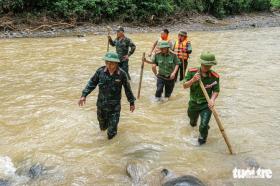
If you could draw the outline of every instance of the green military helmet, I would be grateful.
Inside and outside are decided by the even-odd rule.
[[[107,52],[103,58],[103,60],[110,62],[114,62],[119,63],[120,62],[118,54],[114,52]]]
[[[214,54],[209,52],[209,51],[205,52],[202,52],[200,56],[200,63],[207,66],[212,66],[217,64],[217,62]]]
[[[159,44],[159,48],[170,48],[170,46],[168,42],[166,41],[161,41]]]

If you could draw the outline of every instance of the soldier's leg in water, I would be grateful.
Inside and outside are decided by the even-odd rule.
[[[113,138],[117,133],[118,126],[120,114],[120,111],[113,111],[115,112],[111,112],[107,115],[109,116],[108,127],[107,133],[108,137],[109,140]]]
[[[173,91],[175,84],[175,80],[165,80],[164,84],[165,82],[165,97],[168,98],[170,97]]]
[[[157,84],[157,89],[155,95],[156,98],[160,98],[162,94],[164,86],[164,80],[159,78],[157,78],[157,82],[156,86]]]
[[[108,128],[108,124],[106,115],[106,111],[102,110],[102,108],[98,107],[97,110],[97,118],[99,122],[99,124],[100,130],[104,131],[105,130]]]
[[[210,127],[209,128],[209,123],[212,113],[212,112],[208,107],[206,108],[201,111],[200,112],[201,122],[199,128],[200,136],[199,140],[200,144],[202,144],[206,142],[208,134],[208,131]]]
[[[190,119],[190,124],[193,128],[194,127],[198,124],[197,123],[199,115],[199,111],[195,110],[194,110],[189,107],[187,111],[188,115],[188,116]]]

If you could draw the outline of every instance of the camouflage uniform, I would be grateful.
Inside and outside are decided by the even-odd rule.
[[[130,79],[128,63],[129,60],[125,60],[122,58],[126,55],[131,56],[134,52],[136,48],[135,44],[132,41],[132,40],[126,37],[122,38],[124,39],[120,39],[116,38],[113,42],[113,40],[109,40],[110,44],[111,45],[116,47],[116,51],[119,56],[120,61],[119,66],[120,67],[128,74],[129,79]],[[130,50],[129,52],[129,48],[130,46]]]
[[[89,81],[82,93],[82,96],[85,97],[89,94],[95,89],[98,84],[99,88],[99,91],[97,103],[96,102],[97,108],[97,117],[99,122],[100,130],[104,130],[108,129],[107,132],[109,139],[113,138],[117,133],[117,128],[119,120],[121,107],[121,94],[122,86],[124,86],[126,96],[130,105],[134,105],[135,98],[132,92],[130,85],[128,81],[127,74],[120,68],[111,76],[106,66],[102,66],[104,67],[99,68],[94,75]]]

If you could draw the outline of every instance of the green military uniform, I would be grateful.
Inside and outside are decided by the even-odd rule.
[[[201,122],[199,128],[200,133],[200,137],[199,142],[203,144],[204,143],[205,143],[208,135],[209,123],[211,116],[212,113],[208,106],[207,100],[206,99],[201,89],[198,81],[194,83],[193,83],[190,88],[190,97],[188,111],[188,115],[190,119],[190,125],[192,126],[196,126],[198,120],[199,114],[201,118]],[[210,98],[211,98],[213,92],[219,92],[220,90],[219,79],[219,75],[211,69],[206,75],[206,77],[201,76],[201,80],[203,83]],[[190,68],[185,78],[185,81],[190,81],[196,73],[200,73],[201,74],[199,66],[198,68]],[[214,63],[209,63],[202,61],[202,64],[207,65],[207,64],[212,65],[217,64],[215,60]]]
[[[97,105],[97,116],[101,130],[107,130],[108,138],[110,139],[114,137],[117,133],[117,128],[119,120],[121,107],[121,96],[122,86],[124,86],[125,91],[128,101],[130,105],[134,105],[135,98],[132,92],[128,78],[126,73],[120,68],[113,74],[111,76],[106,66],[102,66],[104,67],[99,68],[89,81],[82,93],[82,96],[85,97],[93,91],[98,84],[99,90],[98,97],[96,105]],[[113,61],[115,59],[106,58],[109,54],[114,54],[117,60],[114,62],[119,61],[117,53],[108,52],[105,57],[106,61]]]
[[[125,37],[121,39],[116,38],[113,42],[113,40],[109,40],[110,44],[115,47],[116,47],[116,51],[119,56],[120,62],[119,67],[121,67],[128,75],[130,78],[129,74],[129,70],[128,63],[129,60],[125,60],[123,59],[125,55],[131,56],[135,51],[136,47],[132,40],[126,37]],[[122,27],[117,31],[124,31]],[[130,52],[129,50],[130,47]]]
[[[152,58],[152,63],[157,65],[159,70],[158,72],[157,79],[157,88],[155,96],[156,98],[160,98],[162,94],[163,90],[164,86],[165,88],[165,97],[170,97],[172,93],[175,84],[175,80],[174,79],[172,80],[169,79],[176,66],[180,64],[180,61],[176,55],[170,52],[166,54],[159,53],[155,54]],[[168,42],[164,41],[160,43],[159,47],[162,48],[169,48],[169,46]]]

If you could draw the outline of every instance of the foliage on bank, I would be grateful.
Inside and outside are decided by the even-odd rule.
[[[227,15],[238,14],[243,12],[260,11],[265,11],[270,10],[271,6],[280,8],[280,0],[140,0],[142,1],[136,0],[0,0],[0,15],[9,14],[15,15],[28,14],[39,16],[46,15],[54,18],[73,19],[96,22],[121,20],[125,22],[140,21],[147,21],[147,18],[159,17],[173,15],[182,15],[190,13],[208,13],[217,17],[222,17]]]

